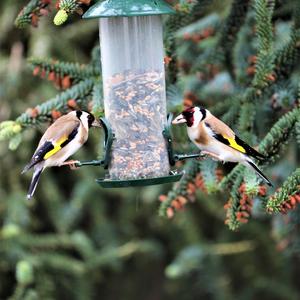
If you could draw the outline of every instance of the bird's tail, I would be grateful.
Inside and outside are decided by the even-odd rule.
[[[30,200],[32,198],[35,191],[40,177],[42,172],[43,172],[44,168],[42,167],[35,167],[34,171],[30,185],[27,195],[27,199]]]
[[[253,161],[249,160],[246,160],[245,164],[246,166],[250,166],[266,183],[270,186],[274,186],[273,185],[270,181],[262,172]]]
[[[21,174],[24,174],[25,173],[32,167],[30,163],[26,165],[22,171]]]

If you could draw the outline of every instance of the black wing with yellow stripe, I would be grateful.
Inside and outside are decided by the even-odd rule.
[[[222,135],[220,134],[214,134],[214,136],[217,140],[230,147],[236,150],[249,156],[253,157],[257,159],[262,160],[266,159],[266,157],[254,149],[245,142],[238,137],[236,135],[234,138],[230,138]]]
[[[67,137],[63,137],[54,143],[50,141],[45,141],[37,150],[34,154],[29,164],[25,166],[24,170],[21,172],[23,173],[27,171],[40,162],[47,159],[55,154],[73,140],[78,132],[79,124]]]

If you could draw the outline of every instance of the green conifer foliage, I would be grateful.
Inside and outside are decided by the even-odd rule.
[[[89,110],[99,117],[104,115],[97,22],[80,20],[80,15],[97,1],[82,0],[9,0],[0,2],[0,58],[0,162],[0,299],[217,299],[281,299],[299,299],[300,204],[300,5],[298,0],[277,1],[271,0],[168,0],[178,13],[164,18],[165,61],[168,110],[175,114],[190,106],[203,106],[233,128],[238,135],[267,157],[257,163],[275,186],[266,187],[253,172],[241,165],[214,161],[207,157],[177,162],[175,168],[184,170],[183,178],[177,184],[136,188],[105,190],[96,186],[95,179],[106,175],[100,167],[83,167],[76,171],[53,168],[44,172],[34,200],[26,203],[25,197],[31,175],[20,176],[20,172],[31,156],[45,128],[63,114],[75,109]],[[103,157],[103,131],[91,131],[88,143],[76,155],[76,159],[85,160]],[[194,153],[198,151],[188,140],[185,127],[173,126],[172,131],[175,153]],[[16,17],[15,25],[23,30],[14,29],[12,16]]]

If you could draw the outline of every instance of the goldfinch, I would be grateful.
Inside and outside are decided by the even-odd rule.
[[[28,191],[27,198],[28,199],[32,198],[43,170],[48,167],[67,165],[72,166],[77,162],[75,161],[64,162],[73,154],[87,141],[89,129],[91,127],[100,127],[100,122],[96,120],[92,114],[78,110],[77,111],[73,111],[59,118],[45,131],[31,160],[25,167],[22,172],[22,174],[26,172],[34,166],[34,171],[30,186]]]
[[[270,186],[273,186],[269,180],[261,171],[250,157],[261,160],[265,159],[265,157],[239,138],[233,131],[233,130],[220,120],[214,116],[206,109],[198,107],[190,107],[185,110],[172,121],[172,124],[186,123],[187,127],[187,132],[190,139],[201,151],[202,154],[211,156],[213,158],[225,162],[237,162],[251,168]]]

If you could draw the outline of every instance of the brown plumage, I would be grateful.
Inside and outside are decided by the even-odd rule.
[[[235,134],[232,129],[223,122],[211,114],[207,114],[207,115],[204,122],[209,125],[209,126],[213,131],[229,138],[235,138]]]
[[[205,130],[204,126],[205,125],[201,123],[198,128],[199,130],[198,135],[195,139],[195,141],[197,144],[201,144],[206,145],[209,143],[209,137]]]
[[[80,124],[80,123],[79,119],[74,119],[74,116],[70,116],[69,114],[65,115],[64,115],[58,119],[49,127],[47,129],[41,139],[38,145],[37,149],[42,146],[45,142],[51,140],[55,142],[63,138],[67,138],[75,128],[77,128]],[[84,144],[85,140],[86,138],[87,132],[85,129],[84,134],[84,135],[81,139]]]

